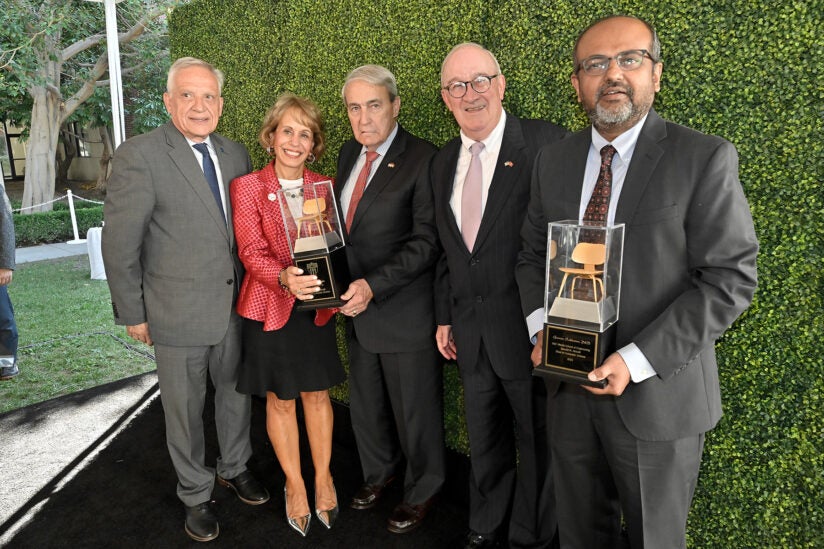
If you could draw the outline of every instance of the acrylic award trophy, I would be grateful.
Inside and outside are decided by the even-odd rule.
[[[543,354],[541,364],[533,370],[536,375],[556,377],[564,381],[603,388],[608,381],[591,382],[586,375],[599,366],[608,355],[615,351],[615,332],[619,311],[624,231],[623,224],[608,227],[584,224],[571,220],[548,223],[547,259],[545,295],[545,320],[543,336]]]
[[[303,270],[304,274],[317,275],[320,289],[310,300],[296,300],[295,310],[310,310],[337,307],[344,303],[339,297],[348,287],[350,280],[344,242],[331,180],[307,184],[299,187],[282,189],[276,193],[294,265]]]

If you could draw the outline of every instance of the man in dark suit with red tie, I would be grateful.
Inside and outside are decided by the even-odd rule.
[[[697,481],[705,434],[721,417],[721,400],[714,342],[750,303],[756,286],[757,243],[749,208],[738,178],[738,155],[730,142],[663,120],[652,108],[663,70],[659,38],[650,24],[632,17],[612,16],[596,22],[581,33],[573,51],[572,84],[593,125],[541,150],[537,157],[517,276],[532,334],[543,328],[543,316],[548,222],[573,219],[610,225],[625,224],[619,316],[616,326],[616,350],[588,375],[590,380],[609,380],[605,388],[597,389],[554,380],[548,383],[551,414],[551,446],[556,486],[561,547],[593,547],[678,548],[686,546],[686,520]],[[608,198],[589,209],[594,188],[609,187]],[[541,361],[541,335],[532,355],[535,363]]]
[[[547,122],[520,119],[502,110],[506,81],[493,54],[475,43],[458,44],[446,57],[441,68],[441,95],[461,129],[461,136],[447,143],[434,159],[431,167],[437,226],[443,250],[437,273],[436,296],[437,344],[444,357],[457,360],[463,386],[471,456],[469,532],[463,544],[467,547],[492,547],[507,533],[512,547],[545,547],[551,543],[555,530],[552,490],[549,480],[544,386],[532,376],[529,338],[513,273],[520,244],[519,233],[526,209],[533,160],[539,147],[562,138],[565,130]]]
[[[418,527],[430,509],[445,479],[445,454],[442,403],[442,362],[434,345],[433,277],[438,251],[431,192],[427,170],[436,147],[404,130],[397,122],[401,102],[393,74],[383,67],[368,64],[351,71],[341,91],[355,137],[343,145],[338,160],[336,192],[346,226],[348,263],[353,282],[343,295],[342,313],[350,317],[347,324],[351,416],[365,481],[350,503],[353,509],[367,509],[375,505],[405,457],[404,500],[396,506],[386,526],[393,533],[405,533]]]

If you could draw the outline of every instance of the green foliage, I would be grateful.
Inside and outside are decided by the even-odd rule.
[[[45,243],[64,242],[74,238],[73,228],[70,213],[67,206],[56,202],[54,211],[37,213],[27,215],[19,214],[13,214],[16,242],[17,246],[28,246]],[[103,206],[81,206],[75,203],[75,217],[78,229],[78,237],[84,238],[89,228],[101,226],[103,219]]]
[[[666,118],[730,140],[740,151],[740,178],[751,205],[761,246],[758,291],[754,303],[718,343],[725,416],[708,438],[701,474],[688,526],[691,547],[824,547],[824,440],[824,382],[820,372],[824,329],[822,267],[824,228],[822,105],[824,101],[820,23],[824,7],[822,0],[769,3],[740,0],[665,0],[661,2],[573,0],[533,1],[350,0],[273,2],[269,0],[199,0],[174,12],[170,24],[173,58],[190,54],[213,61],[227,73],[226,106],[219,130],[247,145],[258,168],[267,160],[255,139],[262,117],[279,93],[287,90],[312,97],[325,113],[330,153],[315,168],[333,175],[336,151],[351,134],[339,93],[346,72],[363,63],[384,64],[397,75],[402,99],[400,121],[407,129],[441,146],[458,131],[439,97],[439,64],[452,45],[466,39],[482,43],[497,54],[507,81],[506,107],[517,115],[549,119],[575,131],[587,125],[569,81],[572,45],[578,33],[594,19],[616,12],[643,16],[657,28],[663,45],[664,75],[655,108]],[[453,364],[446,369],[446,422],[450,446],[466,451],[460,384]]]

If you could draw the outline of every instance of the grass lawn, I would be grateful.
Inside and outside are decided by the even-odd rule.
[[[124,327],[114,325],[106,280],[91,280],[88,258],[83,255],[69,258],[21,264],[17,267],[9,291],[15,311],[19,334],[18,364],[21,374],[14,379],[0,382],[0,413],[155,369],[151,348],[126,337]]]

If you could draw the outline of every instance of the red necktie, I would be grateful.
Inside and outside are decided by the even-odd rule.
[[[472,155],[462,190],[461,201],[461,233],[468,250],[472,251],[481,222],[482,212],[482,197],[483,177],[482,166],[479,156],[485,146],[483,142],[476,142],[469,147]]]
[[[602,161],[597,181],[583,216],[583,221],[595,225],[607,226],[609,206],[611,194],[612,176],[611,165],[616,149],[611,145],[606,145],[600,150]]]
[[[380,154],[373,151],[366,151],[366,160],[362,169],[357,178],[349,204],[347,212],[346,221],[347,232],[350,230],[355,211],[362,196],[371,170],[372,163]]]

